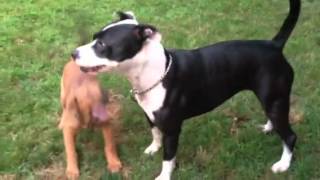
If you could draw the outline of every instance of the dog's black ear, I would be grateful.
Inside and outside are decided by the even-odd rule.
[[[134,35],[140,40],[144,41],[149,38],[151,38],[157,33],[157,29],[153,26],[151,25],[139,24],[139,26],[138,24],[134,30]]]
[[[117,13],[118,17],[119,15],[120,21],[128,19],[135,19],[135,17],[134,13],[130,11],[126,12],[118,11]]]

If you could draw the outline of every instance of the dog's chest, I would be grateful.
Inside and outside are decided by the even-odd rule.
[[[143,95],[136,95],[135,97],[138,103],[142,108],[147,115],[150,120],[150,121],[154,122],[155,118],[154,116],[154,112],[160,109],[163,105],[165,98],[166,94],[166,90],[161,83],[159,85],[150,91]]]

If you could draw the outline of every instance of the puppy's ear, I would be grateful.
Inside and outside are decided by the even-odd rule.
[[[124,12],[120,11],[118,11],[117,14],[119,17],[120,21],[128,19],[136,19],[134,13],[131,11]]]
[[[144,41],[149,38],[153,38],[157,33],[157,29],[153,26],[149,25],[146,25],[140,24],[136,26],[133,32],[136,37],[140,40]]]

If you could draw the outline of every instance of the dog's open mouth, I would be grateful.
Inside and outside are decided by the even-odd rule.
[[[88,67],[84,67],[82,66],[80,67],[81,71],[86,72],[84,73],[93,72],[97,72],[107,66],[103,65],[98,65],[100,66]]]

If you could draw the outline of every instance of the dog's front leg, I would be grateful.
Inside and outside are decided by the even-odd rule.
[[[79,174],[80,174],[78,166],[77,155],[75,145],[76,136],[77,130],[74,128],[64,127],[63,130],[63,135],[65,148],[67,165],[66,171],[66,175],[68,179],[73,179],[71,180],[77,179],[79,178]]]
[[[145,149],[144,153],[147,154],[152,155],[160,149],[162,145],[162,133],[156,126],[152,126],[154,127],[151,127],[152,139],[153,137],[152,143]]]
[[[150,126],[153,140],[152,139],[152,143],[145,149],[144,153],[150,155],[152,155],[160,149],[162,145],[162,135],[163,137],[161,130],[157,127],[154,124],[149,118],[147,114],[145,114],[147,120]]]
[[[171,175],[176,165],[175,158],[177,150],[179,138],[180,130],[169,134],[165,133],[163,135],[164,153],[163,158],[162,169],[160,175],[154,180],[169,180],[171,179]]]
[[[119,159],[116,148],[116,143],[114,139],[114,134],[112,131],[112,127],[108,126],[107,126],[102,129],[104,139],[105,147],[104,149],[105,153],[105,158],[107,159],[108,163],[108,170],[113,173],[115,172],[119,172],[121,170],[122,166],[121,162]]]

